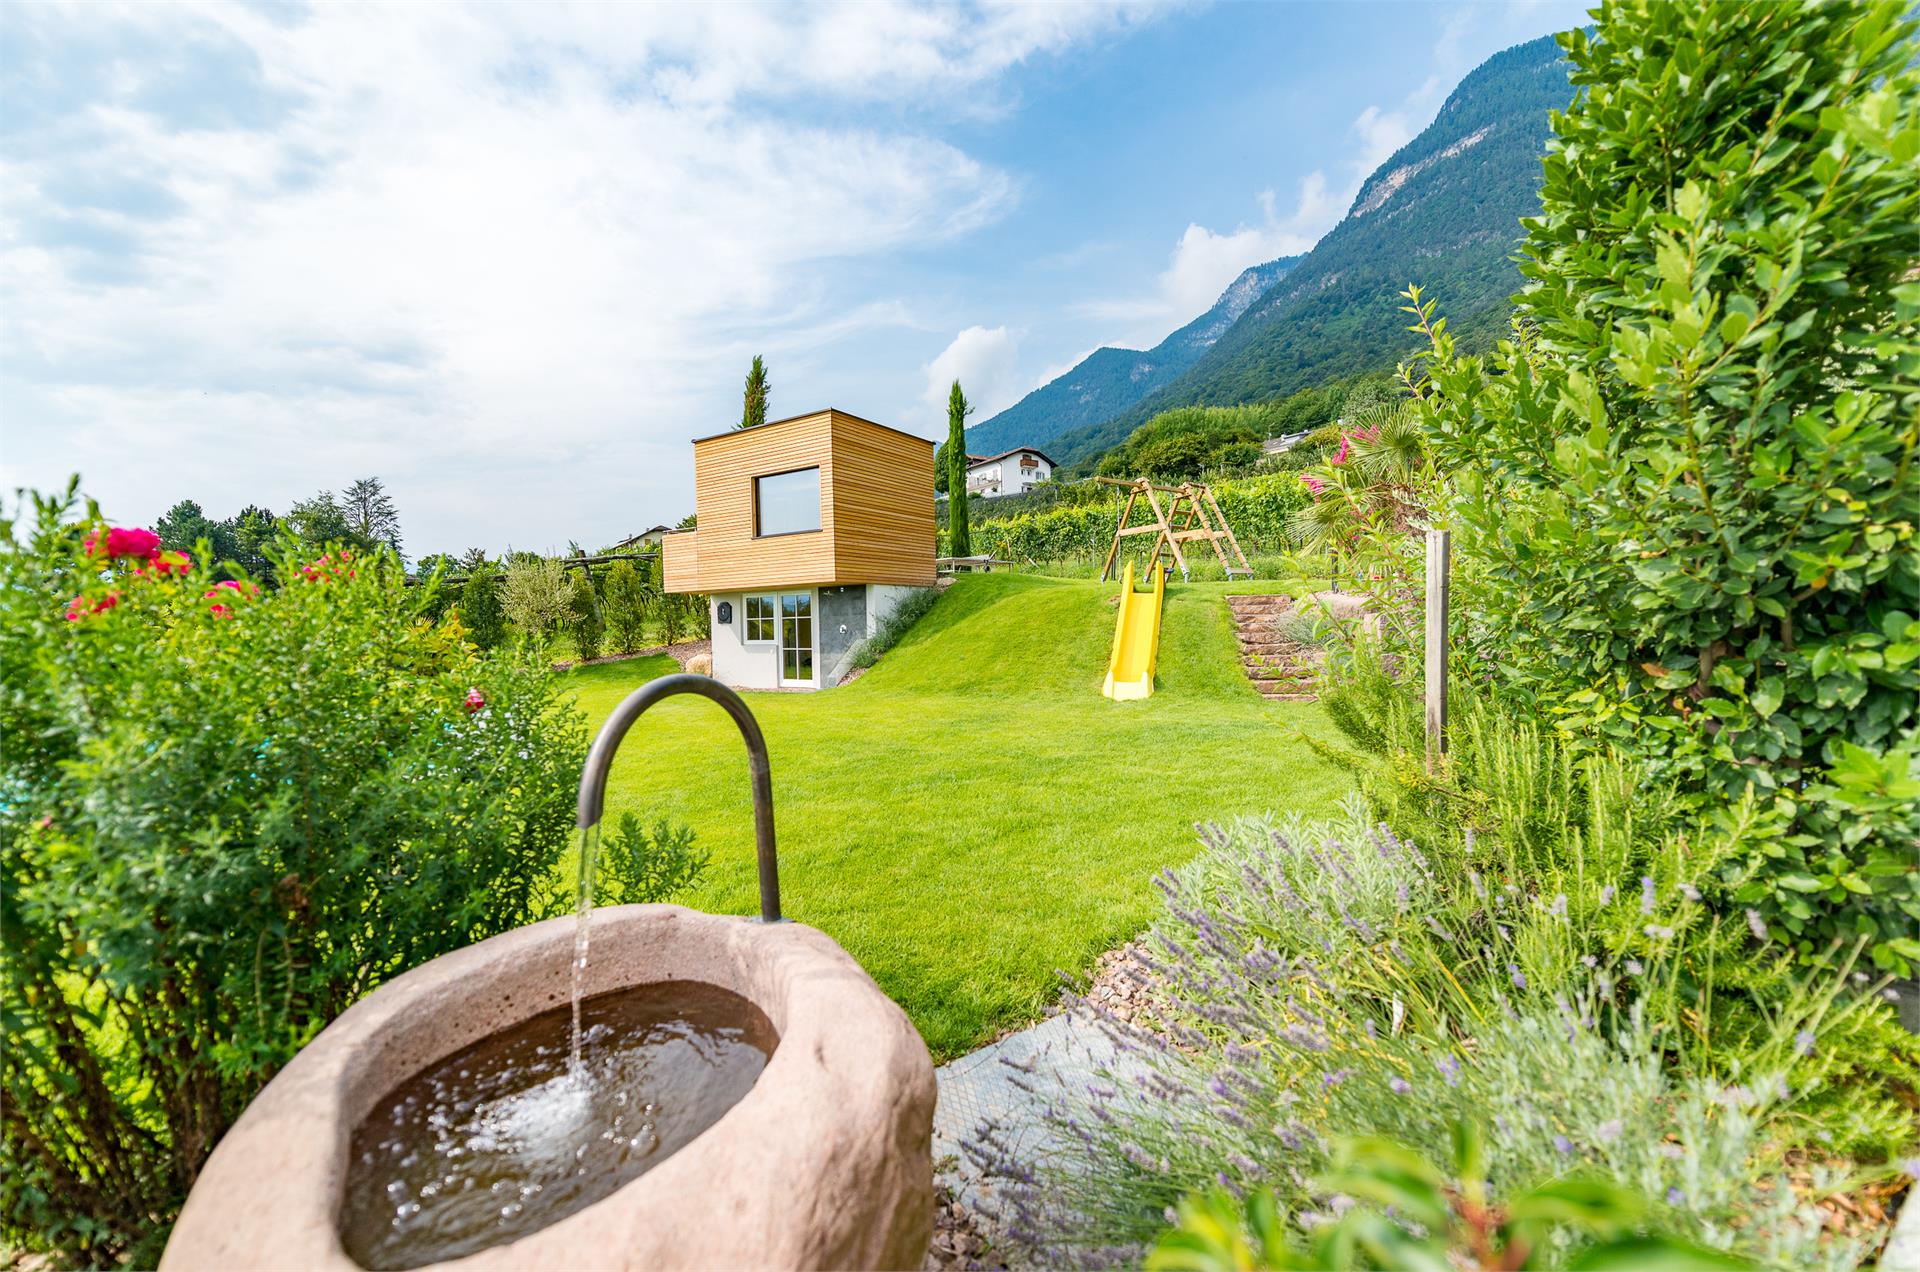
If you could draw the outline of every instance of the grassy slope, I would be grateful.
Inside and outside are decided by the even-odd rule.
[[[1222,583],[1171,587],[1154,698],[1118,705],[1099,695],[1112,630],[1114,585],[1011,574],[961,578],[894,651],[858,682],[820,694],[748,694],[771,748],[785,911],[837,938],[910,1014],[938,1057],[953,1056],[1039,1009],[1053,994],[1056,969],[1083,972],[1097,954],[1137,932],[1154,914],[1152,873],[1191,854],[1194,822],[1263,810],[1330,811],[1347,784],[1296,739],[1327,728],[1316,707],[1264,703],[1239,672]],[[686,900],[699,908],[746,914],[756,909],[750,813],[743,750],[728,721],[709,704],[684,699],[663,704],[628,739],[610,784],[609,810],[689,822],[715,857],[708,879]],[[624,693],[672,665],[658,658],[590,667],[570,674],[595,727]]]

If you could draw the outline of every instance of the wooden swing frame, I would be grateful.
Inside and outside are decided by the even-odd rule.
[[[1157,485],[1148,480],[1099,477],[1098,482],[1124,488],[1129,492],[1102,570],[1102,582],[1112,578],[1124,537],[1143,534],[1156,534],[1145,577],[1152,578],[1152,571],[1161,567],[1161,554],[1165,550],[1185,581],[1190,578],[1188,562],[1180,544],[1204,541],[1212,546],[1229,581],[1239,574],[1251,579],[1254,572],[1210,489],[1205,483],[1184,482],[1177,486]],[[1128,524],[1143,496],[1154,520],[1150,523]],[[1158,495],[1168,495],[1168,505],[1163,511]]]

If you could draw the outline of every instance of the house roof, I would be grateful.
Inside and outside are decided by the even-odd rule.
[[[970,468],[993,462],[1017,454],[1030,453],[1046,461],[1050,467],[1059,467],[1052,459],[1037,448],[1028,446],[1014,448],[992,456],[977,457],[968,455],[968,467]]]
[[[647,529],[623,539],[613,546],[617,548],[627,547],[652,535],[659,534],[671,533],[673,528],[662,524],[652,526]]]
[[[935,445],[932,441],[916,434],[833,407],[826,407],[820,409],[763,423],[748,429],[732,428],[722,432],[694,438],[695,444],[733,435],[743,432],[772,428],[795,421],[814,418],[822,414],[833,414],[877,427],[926,444],[931,449]]]

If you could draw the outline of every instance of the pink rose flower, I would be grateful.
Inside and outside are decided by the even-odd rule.
[[[90,605],[84,596],[77,596],[69,602],[65,616],[66,621],[77,621],[81,618],[90,614],[98,614],[114,608],[119,604],[120,598],[118,592],[109,592],[103,599]]]
[[[486,700],[477,688],[471,688],[464,700],[469,714],[474,714],[486,706]]]
[[[162,576],[177,574],[183,576],[190,571],[192,564],[190,556],[186,552],[172,551],[156,551],[149,559],[155,573]]]
[[[128,557],[151,558],[161,550],[160,536],[147,529],[114,527],[109,529],[106,536],[105,553],[110,558]],[[98,534],[87,536],[84,545],[89,554],[97,552]]]

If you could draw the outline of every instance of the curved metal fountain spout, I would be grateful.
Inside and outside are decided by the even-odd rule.
[[[648,709],[665,698],[688,692],[717,702],[737,724],[748,751],[755,826],[761,906],[760,922],[782,923],[768,752],[760,728],[745,702],[735,691],[704,675],[674,674],[652,680],[628,696],[615,708],[596,737],[585,763],[579,792],[577,825],[583,830],[597,826],[603,816],[606,781],[614,757],[631,725]]]

